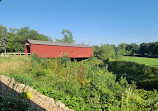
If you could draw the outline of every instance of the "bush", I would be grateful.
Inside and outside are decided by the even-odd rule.
[[[41,71],[37,71],[35,75],[35,76],[39,77],[37,76],[45,76],[46,74],[46,72],[42,70]]]
[[[157,86],[158,78],[157,79],[158,72],[158,68],[154,67],[146,66],[145,65],[132,62],[120,61],[112,61],[114,62],[109,62],[108,67],[109,65],[108,70],[116,74],[118,78],[122,76],[125,76],[130,83],[131,80],[135,80],[136,81],[139,88],[143,88],[149,90],[153,90],[153,88],[156,89],[158,88]]]
[[[38,54],[36,53],[35,53],[31,55],[31,62],[36,62],[40,63],[41,61],[41,59],[40,59]]]

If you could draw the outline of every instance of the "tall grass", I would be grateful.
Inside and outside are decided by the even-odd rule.
[[[28,69],[30,61],[28,57],[26,56],[11,56],[9,57],[0,57],[0,73],[10,74],[11,73],[15,74],[19,73],[23,73],[26,69]]]

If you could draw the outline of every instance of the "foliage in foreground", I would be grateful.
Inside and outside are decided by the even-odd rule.
[[[157,110],[158,106],[158,95],[157,91],[147,91],[136,88],[135,84],[129,84],[125,77],[121,77],[117,80],[115,75],[109,72],[108,71],[106,66],[99,68],[101,61],[95,58],[91,58],[87,61],[78,62],[74,61],[70,61],[68,58],[46,59],[47,58],[40,59],[37,55],[33,55],[30,59],[29,57],[29,67],[27,66],[23,72],[18,72],[13,74],[7,73],[16,79],[16,81],[29,85],[36,89],[40,92],[47,96],[54,98],[56,101],[60,100],[68,106],[68,107],[77,111],[83,111],[87,110],[89,111],[93,110],[100,111],[116,111],[145,110]]]

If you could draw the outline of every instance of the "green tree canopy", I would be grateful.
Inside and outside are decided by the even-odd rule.
[[[118,59],[118,55],[121,53],[117,52],[120,50],[116,50],[118,49],[113,45],[105,44],[103,46],[103,44],[99,47],[98,45],[94,46],[93,47],[93,55],[99,59],[103,60],[104,61],[108,59],[108,58],[117,59]]]
[[[6,53],[6,49],[8,41],[7,30],[7,28],[1,25],[0,26],[0,49]]]
[[[7,31],[7,28],[1,25],[0,26],[0,32],[1,50],[2,48],[2,40],[3,38],[3,42],[4,40],[8,43],[5,43],[5,45],[7,52],[23,52],[24,50],[24,43],[26,39],[39,40],[53,41],[52,40],[49,36],[42,35],[44,34],[40,34],[35,30],[28,28],[30,27],[25,27],[18,29],[13,28],[9,28],[9,31]],[[4,42],[3,43],[3,50],[4,48]],[[7,34],[7,39],[6,37]]]
[[[158,56],[158,42],[151,42],[149,43],[141,43],[140,45],[139,54],[145,56]]]
[[[134,43],[130,44],[122,43],[118,45],[119,50],[121,51],[122,55],[133,55],[138,54],[139,47],[140,46]]]
[[[61,40],[57,39],[56,40],[57,42],[70,43],[74,43],[75,41],[74,39],[73,41],[73,36],[71,32],[72,31],[66,30],[62,30],[61,35],[62,33],[63,38]]]

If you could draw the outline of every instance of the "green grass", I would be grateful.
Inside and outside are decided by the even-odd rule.
[[[127,56],[123,56],[123,61],[128,61],[135,62],[141,64],[145,64],[147,66],[154,66],[158,67],[158,58],[153,58],[141,57],[137,57]]]

